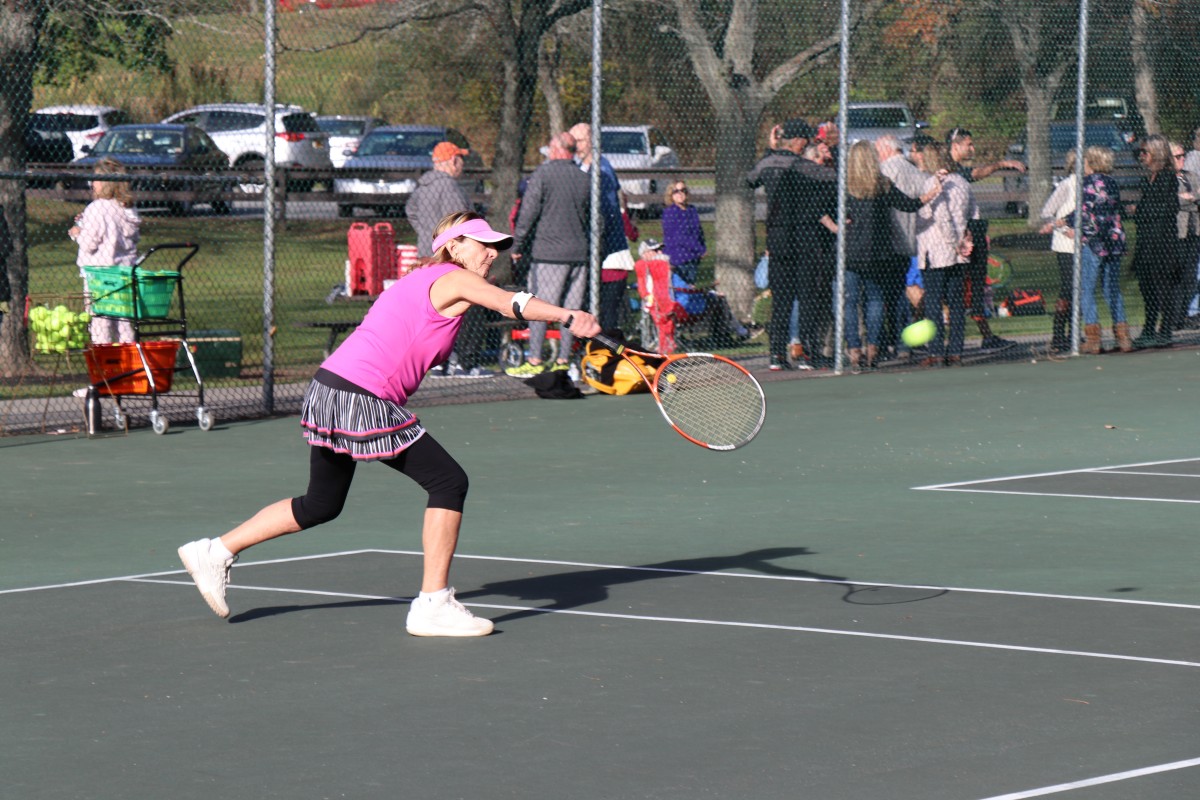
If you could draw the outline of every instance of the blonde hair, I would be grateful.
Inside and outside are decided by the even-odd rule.
[[[1155,134],[1147,137],[1140,148],[1149,156],[1148,168],[1155,173],[1162,171],[1172,164],[1172,159],[1168,140],[1163,136]]]
[[[873,143],[867,140],[859,140],[852,145],[848,154],[847,169],[847,193],[857,199],[869,199],[881,196],[888,190],[885,180],[880,170],[878,157]]]
[[[921,152],[925,171],[931,174],[935,174],[943,169],[950,170],[953,166],[947,146],[940,142],[933,142],[925,145]]]
[[[1115,159],[1113,151],[1108,147],[1097,145],[1087,147],[1084,156],[1084,163],[1087,170],[1098,173],[1107,174],[1112,171]]]
[[[93,187],[95,196],[99,199],[111,199],[128,208],[134,204],[128,182],[122,181],[95,181]],[[127,171],[123,165],[111,158],[106,157],[96,163],[94,171],[95,175],[125,175]]]
[[[440,234],[454,226],[475,219],[483,219],[482,215],[469,211],[463,212],[454,212],[444,217],[435,228],[431,238],[436,240]],[[422,267],[436,263],[453,263],[465,268],[463,264],[451,257],[448,243],[438,249],[431,257],[422,259],[417,263],[416,268]],[[452,241],[463,239],[458,237]]]

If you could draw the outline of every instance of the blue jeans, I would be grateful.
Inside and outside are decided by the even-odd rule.
[[[1081,249],[1081,286],[1080,311],[1084,324],[1099,324],[1099,318],[1095,290],[1099,282],[1114,325],[1126,321],[1119,277],[1121,256],[1098,257],[1086,243]]]
[[[931,357],[951,356],[958,357],[962,355],[965,332],[965,304],[964,265],[956,264],[942,268],[927,268],[922,273],[925,288],[924,305],[926,318],[935,322],[937,333],[927,346]],[[947,306],[949,326],[944,325],[942,307]]]
[[[862,346],[859,328],[858,306],[861,298],[864,309],[867,342],[871,345],[878,345],[882,328],[884,308],[883,290],[877,282],[861,275],[856,271],[848,269],[845,272],[845,290],[844,313],[845,337],[848,348],[861,350]],[[833,288],[836,295],[836,279],[833,283]],[[836,312],[836,296],[834,306]]]

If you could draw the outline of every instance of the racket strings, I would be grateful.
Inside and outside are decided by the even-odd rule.
[[[765,418],[765,401],[761,388],[752,376],[732,362],[711,356],[695,355],[668,362],[657,375],[656,385],[660,406],[669,422],[688,438],[715,449],[732,449],[748,443],[759,431]]]

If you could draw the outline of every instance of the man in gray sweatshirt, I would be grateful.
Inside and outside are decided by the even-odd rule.
[[[514,230],[513,258],[529,258],[531,263],[528,281],[528,291],[549,302],[576,308],[584,303],[587,286],[590,245],[590,180],[573,162],[577,142],[569,133],[559,133],[551,139],[548,149],[548,160],[536,169],[529,178]],[[570,330],[561,329],[561,345],[556,363],[544,366],[541,357],[547,326],[544,322],[530,321],[529,356],[525,364],[505,370],[508,374],[525,378],[538,374],[547,369],[568,369],[573,340]]]
[[[421,176],[415,189],[406,204],[405,213],[417,235],[418,256],[424,258],[432,256],[431,248],[434,230],[444,217],[452,213],[472,210],[471,201],[458,181],[463,172],[463,158],[470,152],[444,140],[435,146],[433,152],[433,168]]]
[[[405,205],[405,213],[417,235],[418,257],[431,258],[433,234],[438,224],[449,214],[473,210],[471,200],[459,182],[464,168],[463,157],[470,153],[448,141],[442,141],[435,146],[432,153],[433,167],[419,178],[417,186]],[[483,368],[479,363],[486,333],[487,312],[480,306],[473,306],[464,316],[462,330],[449,360],[430,371],[430,377],[488,377],[497,373]]]

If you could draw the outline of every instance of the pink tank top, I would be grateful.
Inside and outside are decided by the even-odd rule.
[[[432,284],[439,278],[460,267],[450,263],[439,263],[415,270],[396,282],[376,299],[362,322],[321,366],[382,398],[403,405],[416,390],[430,368],[445,361],[450,355],[462,323],[462,317],[445,317],[434,308],[429,296]]]

